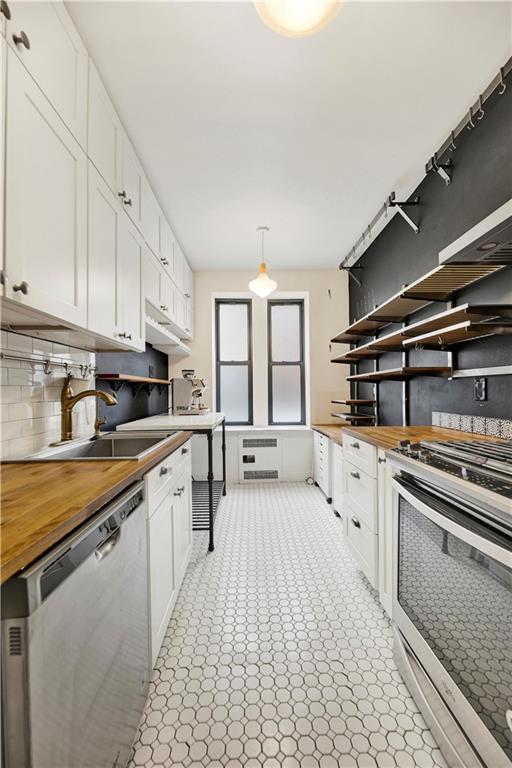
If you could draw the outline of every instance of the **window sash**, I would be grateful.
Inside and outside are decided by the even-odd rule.
[[[248,417],[246,421],[231,421],[226,418],[226,425],[245,425],[249,426],[253,424],[253,374],[252,351],[252,303],[250,299],[215,299],[215,341],[216,363],[216,411],[221,412],[221,369],[224,367],[234,366],[247,368],[247,409]],[[247,346],[248,360],[243,360],[226,361],[220,359],[220,307],[223,305],[234,305],[232,304],[245,305],[247,308]]]
[[[276,299],[267,301],[268,369],[268,421],[269,425],[305,425],[305,365],[304,356],[305,352],[304,327],[304,301],[301,299]],[[274,361],[272,351],[272,307],[282,305],[293,305],[299,307],[299,335],[300,341],[299,345],[300,359],[292,361]],[[299,367],[300,373],[300,421],[275,421],[274,416],[273,369],[276,367],[283,367],[288,366]]]

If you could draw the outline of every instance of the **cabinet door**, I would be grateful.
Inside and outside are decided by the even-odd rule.
[[[147,244],[156,256],[160,258],[160,221],[161,211],[157,200],[152,190],[146,177],[143,176],[141,184],[141,231]]]
[[[4,37],[0,36],[0,268],[2,276],[0,290],[3,295],[4,276],[5,272],[4,253],[4,202],[5,158],[5,152],[4,154],[5,142],[6,92],[6,63],[7,47]],[[0,29],[5,21],[5,17],[0,13]]]
[[[153,254],[146,248],[143,255],[142,281],[143,295],[143,301],[148,301],[155,309],[160,309],[160,281],[163,276],[161,268]],[[145,310],[144,304],[142,309]]]
[[[6,258],[8,282],[6,297],[82,327],[86,328],[87,300],[86,282],[87,278],[86,228],[87,224],[87,164],[85,154],[14,53],[8,49],[8,73],[6,147]],[[27,292],[15,290],[21,284]]]
[[[193,307],[191,299],[184,297],[185,306],[185,310],[184,327],[185,334],[188,339],[192,339],[193,335]]]
[[[87,130],[87,85],[88,53],[62,2],[30,2],[10,2],[11,19],[7,24],[7,39],[15,54],[23,63],[64,122],[82,146],[86,148]],[[30,48],[20,42],[16,43],[14,38],[22,36],[22,32],[26,35]]]
[[[123,132],[122,145],[121,176],[119,194],[126,211],[137,227],[141,230],[141,204],[142,184],[144,176],[142,167],[125,133]]]
[[[184,332],[186,321],[185,315],[186,313],[185,299],[182,293],[178,289],[176,292],[176,303],[175,322],[179,329],[180,329]]]
[[[120,304],[117,300],[117,240],[120,217],[127,218],[121,208],[116,194],[112,192],[93,165],[89,163],[89,181],[88,262],[88,328],[107,337],[116,338],[121,330]]]
[[[152,665],[154,665],[163,640],[176,595],[176,587],[174,553],[175,548],[174,535],[174,498],[172,490],[163,500],[148,522],[148,550],[150,612],[151,616],[150,623]]]
[[[176,581],[177,588],[179,589],[190,557],[192,542],[192,498],[190,469],[182,474],[175,487],[174,493],[176,501],[175,507],[174,528],[174,554]]]
[[[160,258],[165,270],[169,275],[174,282],[175,280],[175,270],[174,237],[171,228],[163,214],[160,215]]]
[[[165,272],[161,274],[160,293],[160,309],[171,321],[175,322],[176,312],[176,289],[173,283],[167,274]]]
[[[175,275],[175,283],[178,291],[183,294],[185,293],[183,281],[184,281],[184,256],[180,246],[177,240],[175,240],[174,249]]]
[[[122,330],[119,335],[127,345],[138,350],[143,350],[145,346],[142,325],[141,276],[144,253],[144,245],[140,234],[127,217],[123,215],[119,217],[117,272],[117,293],[120,304],[119,315],[121,319]]]
[[[120,191],[122,151],[122,126],[105,88],[91,58],[89,64],[89,85],[88,144],[88,155],[116,197]]]

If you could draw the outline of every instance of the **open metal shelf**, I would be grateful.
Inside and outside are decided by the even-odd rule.
[[[441,350],[452,345],[458,344],[493,335],[512,335],[512,324],[508,325],[489,323],[473,323],[471,320],[454,325],[413,337],[404,341],[403,346],[408,349],[412,348]]]
[[[362,406],[373,406],[376,404],[376,400],[372,399],[352,399],[340,400],[334,399],[336,400],[331,400],[331,404],[337,404],[353,406],[359,405]]]
[[[362,422],[371,423],[375,422],[376,418],[374,415],[367,414],[353,413],[331,413],[331,416],[342,420],[351,423],[355,423]]]
[[[194,531],[206,531],[210,530],[209,504],[209,485],[208,481],[198,481],[194,480],[192,483],[192,527]],[[215,518],[221,498],[222,498],[224,487],[224,481],[219,480],[213,482],[213,516]]]
[[[417,376],[429,376],[450,377],[452,373],[452,367],[431,366],[425,367],[411,367],[410,366],[391,369],[387,369],[361,374],[352,375],[347,377],[347,381],[364,382],[371,382],[376,383],[387,380],[396,381],[404,381]]]

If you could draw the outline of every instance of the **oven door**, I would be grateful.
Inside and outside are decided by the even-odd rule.
[[[510,768],[512,764],[512,545],[510,537],[488,524],[478,509],[425,482],[402,476],[393,478],[393,617],[397,641],[396,650],[415,699],[436,735],[450,765],[473,767],[483,765],[492,768]]]

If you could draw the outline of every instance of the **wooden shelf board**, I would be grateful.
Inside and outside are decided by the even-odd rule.
[[[332,341],[341,343],[342,339],[347,344],[346,335],[367,336],[374,335],[375,331],[392,322],[402,322],[415,312],[434,301],[449,301],[455,292],[464,288],[486,277],[503,268],[503,265],[478,263],[468,264],[460,264],[440,265],[409,285],[405,287],[359,320],[353,323],[334,337]]]
[[[352,344],[357,343],[360,338],[365,336],[363,333],[357,333],[341,332],[331,339],[331,343],[335,343]]]
[[[331,413],[331,416],[348,422],[359,421],[375,421],[375,415],[357,414],[353,413],[349,414]]]
[[[376,400],[368,399],[348,399],[346,400],[331,400],[331,404],[354,405],[358,405],[373,406],[376,404]]]
[[[166,385],[170,384],[170,380],[166,379],[153,378],[129,374],[113,373],[97,373],[96,376],[97,379],[114,381],[155,384]]]
[[[363,347],[355,348],[355,350],[351,351],[332,359],[331,363],[350,364],[354,364],[364,359],[376,359],[381,353],[381,352],[369,349],[365,346]]]
[[[403,381],[418,376],[440,376],[449,377],[452,373],[452,368],[448,367],[439,367],[430,366],[426,367],[404,367],[392,369],[386,369],[369,373],[352,375],[347,377],[348,381],[372,382],[376,383],[380,381],[390,380]]]
[[[466,321],[416,336],[404,341],[404,348],[413,348],[415,347],[433,349],[441,349],[448,346],[502,333],[512,334],[512,325],[506,326],[488,323],[474,323],[471,321]]]

